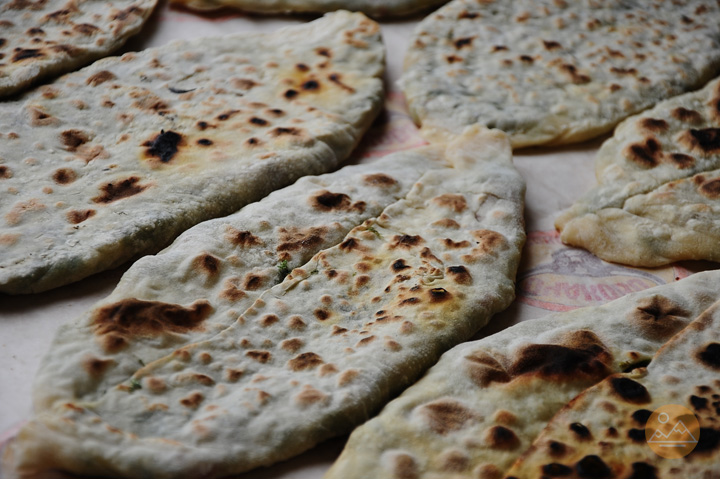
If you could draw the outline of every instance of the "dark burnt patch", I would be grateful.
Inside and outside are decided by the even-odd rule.
[[[668,123],[664,119],[644,118],[640,122],[640,127],[646,130],[656,133],[661,133],[667,131],[669,127]]]
[[[698,351],[696,356],[699,361],[705,366],[711,369],[720,370],[720,343],[714,342],[706,345],[705,347]]]
[[[399,304],[399,306],[407,306],[419,303],[421,302],[420,298],[415,297],[411,297],[409,298],[403,299]]]
[[[396,180],[388,175],[381,173],[377,173],[375,174],[365,175],[362,180],[367,184],[372,186],[385,188],[393,186],[397,184]]]
[[[203,329],[203,321],[210,315],[212,308],[206,300],[198,300],[187,308],[180,305],[153,301],[146,301],[133,298],[129,298],[100,308],[94,313],[91,321],[96,335],[107,353],[114,353],[127,346],[132,338],[157,336],[167,333],[183,333]]]
[[[229,110],[219,114],[216,118],[216,120],[221,121],[226,121],[228,120],[240,112],[239,110]]]
[[[472,284],[472,277],[469,271],[465,266],[460,265],[458,266],[451,266],[447,268],[446,273],[452,280],[459,284],[466,285]]]
[[[404,259],[398,259],[392,263],[391,267],[392,271],[397,272],[399,272],[406,269],[411,268],[411,267],[406,264]]]
[[[90,140],[89,136],[84,132],[80,130],[74,129],[62,131],[60,136],[61,140],[67,151],[71,152],[75,152],[82,145],[86,143]]]
[[[87,23],[83,23],[81,24],[77,24],[73,25],[72,30],[82,35],[89,36],[94,34],[100,31],[100,28],[94,25]]]
[[[534,59],[531,56],[527,55],[521,55],[519,58],[519,59],[522,63],[527,64],[529,65],[534,63]]]
[[[611,67],[609,72],[622,76],[629,75],[634,76],[638,74],[637,69],[633,68],[625,68]]]
[[[695,165],[695,158],[689,155],[684,154],[680,153],[673,153],[668,156],[670,161],[673,165],[679,169],[685,169],[690,168]]]
[[[326,58],[330,58],[333,56],[332,53],[331,49],[326,47],[319,47],[315,49],[315,53],[321,56],[328,57]]]
[[[647,463],[641,462],[635,462],[631,464],[632,472],[628,479],[658,479],[657,471],[655,467]]]
[[[720,178],[716,178],[711,180],[703,182],[700,186],[698,190],[702,195],[708,198],[712,199],[716,199],[720,198]]]
[[[305,81],[301,86],[301,89],[305,91],[318,91],[320,88],[320,83],[316,80],[307,80],[309,81]]]
[[[428,292],[430,303],[436,304],[445,302],[451,300],[452,296],[448,291],[443,288],[431,288]]]
[[[543,465],[541,469],[543,474],[546,476],[553,477],[570,476],[573,472],[572,468],[562,464],[558,463],[551,463],[549,464]]]
[[[158,158],[163,163],[169,163],[177,153],[179,148],[184,142],[182,135],[173,131],[168,130],[168,131],[161,130],[160,134],[156,135],[153,139],[146,142],[144,144],[147,148],[145,152],[147,156]]]
[[[193,260],[193,266],[195,270],[200,272],[208,276],[216,276],[220,269],[221,263],[220,259],[210,254],[206,253],[198,256]]]
[[[565,456],[568,450],[567,446],[563,443],[556,441],[552,440],[547,443],[547,451],[550,457],[556,458],[560,458]]]
[[[627,402],[635,404],[644,404],[649,403],[651,399],[648,391],[643,385],[631,379],[623,377],[615,377],[610,380],[610,383],[612,389],[620,398]]]
[[[197,409],[204,399],[204,396],[198,392],[194,392],[179,401],[181,405],[193,409]]]
[[[611,469],[608,466],[598,455],[587,455],[575,464],[575,469],[579,477],[585,479],[606,479],[611,477],[612,473]]]
[[[110,366],[116,362],[111,359],[102,359],[94,357],[89,357],[84,360],[82,364],[83,368],[88,374],[90,376],[95,379],[99,379]]]
[[[331,73],[327,78],[333,83],[349,93],[353,93],[357,90],[343,82],[340,74],[336,73]]]
[[[197,140],[197,144],[201,146],[210,146],[214,143],[210,140],[205,138],[200,138],[202,139]]]
[[[69,184],[73,182],[77,179],[77,175],[75,171],[69,168],[60,168],[54,172],[52,177],[55,183],[60,185],[64,185]]]
[[[42,50],[38,49],[19,49],[14,52],[11,58],[11,62],[19,62],[30,59],[35,58],[41,58],[46,56]]]
[[[559,42],[555,41],[545,41],[543,40],[542,42],[545,49],[549,51],[558,50],[558,49],[562,49],[562,45]]]
[[[243,280],[242,289],[250,291],[255,291],[263,287],[265,283],[266,278],[264,276],[257,274],[249,273],[244,276]]]
[[[469,47],[473,44],[474,37],[463,37],[465,38],[460,38],[455,40],[453,43],[456,49],[461,49],[465,47]]]
[[[12,177],[13,176],[12,171],[10,168],[4,165],[0,165],[0,179],[8,179]]]
[[[571,64],[564,64],[560,66],[561,71],[567,75],[573,84],[583,84],[588,83],[592,80],[588,75],[582,74],[578,72],[577,67]]]
[[[627,437],[632,441],[637,443],[641,443],[645,441],[646,439],[645,434],[645,430],[636,428],[630,428],[627,433]]]
[[[691,453],[690,457],[696,455],[717,454],[717,452],[720,448],[720,431],[716,429],[712,428],[701,427],[697,445]]]
[[[703,119],[701,114],[696,111],[681,107],[677,107],[671,111],[671,116],[676,119],[683,122],[688,123],[696,124],[702,122]]]
[[[262,141],[254,137],[252,137],[247,140],[246,140],[245,144],[252,147],[261,145],[262,143]]]
[[[323,212],[336,211],[346,211],[350,209],[351,204],[351,200],[348,195],[341,193],[333,193],[327,190],[323,190],[316,193],[309,198],[309,203],[312,208]]]
[[[228,230],[226,237],[231,243],[237,246],[244,248],[261,245],[263,244],[263,241],[258,237],[254,235],[249,231],[240,231],[233,228]]]
[[[269,134],[273,137],[288,136],[302,136],[302,130],[298,128],[292,127],[277,127],[271,130]]]
[[[463,241],[456,242],[449,238],[446,238],[442,240],[444,246],[448,249],[460,249],[469,247],[471,244],[470,242],[466,240],[461,240]]]
[[[485,441],[488,446],[493,449],[506,450],[511,450],[515,449],[520,445],[520,441],[514,432],[508,428],[503,426],[494,426],[485,431],[484,436]]]
[[[634,422],[640,426],[644,428],[653,412],[646,409],[639,409],[634,411],[631,416]]]
[[[460,430],[470,421],[474,418],[473,412],[457,401],[450,399],[439,399],[420,407],[419,411],[429,427],[435,432],[441,435],[446,435],[452,432]]]
[[[311,369],[323,364],[324,362],[320,356],[315,353],[311,352],[307,352],[300,354],[288,362],[288,366],[294,371],[301,371]]]
[[[262,118],[257,117],[253,117],[248,121],[252,124],[258,126],[266,126],[270,123],[268,121]]]
[[[403,249],[410,249],[425,243],[424,239],[418,235],[405,235],[394,235],[391,240],[390,249],[400,248]]]
[[[529,375],[537,375],[546,379],[563,382],[573,380],[597,382],[612,373],[609,364],[613,358],[598,337],[590,331],[578,331],[567,337],[563,344],[529,344],[518,351],[516,358],[509,370],[511,376]]]
[[[709,399],[693,395],[692,395],[689,397],[689,401],[695,411],[700,411],[708,408],[708,400]]]
[[[67,213],[66,217],[69,223],[74,224],[78,224],[83,222],[92,217],[96,214],[96,210],[92,209],[87,209],[83,210],[72,210]]]
[[[479,17],[479,13],[475,12],[470,12],[466,10],[465,10],[459,14],[458,19],[475,19]]]
[[[579,440],[588,440],[592,438],[592,434],[586,426],[578,422],[576,422],[569,425],[569,429],[575,436]]]
[[[106,204],[109,203],[136,195],[142,192],[150,186],[148,185],[139,185],[140,178],[135,176],[103,184],[100,188],[100,194],[92,199],[93,202]]]
[[[652,168],[657,166],[662,159],[662,151],[660,143],[653,137],[649,137],[642,143],[637,143],[629,145],[626,149],[625,156],[631,161],[640,166],[647,168]]]
[[[289,89],[285,91],[283,95],[286,99],[290,100],[293,99],[298,96],[299,92],[297,90],[291,89]]]
[[[630,315],[629,319],[633,322],[638,323],[646,334],[653,338],[661,339],[670,337],[683,328],[688,322],[682,318],[687,318],[690,313],[665,296],[655,294],[648,298],[644,298],[638,301],[638,306]]]
[[[315,310],[314,309],[313,313],[316,318],[321,321],[323,321],[327,320],[330,316],[331,315],[329,311],[321,308],[319,308]]]
[[[681,143],[693,151],[700,153],[711,154],[720,152],[720,128],[706,128],[704,129],[691,129],[686,131],[680,135],[679,140]]]
[[[360,243],[356,238],[350,237],[345,240],[338,245],[340,249],[347,252],[356,250],[361,251],[366,249]]]

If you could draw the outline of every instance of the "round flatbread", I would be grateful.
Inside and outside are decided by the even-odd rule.
[[[120,47],[128,38],[138,32],[151,13],[156,4],[157,0],[115,0],[111,2],[99,0],[10,0],[0,5],[0,98],[19,92],[41,79],[70,71],[106,55]]]
[[[419,25],[410,46],[401,83],[411,111],[427,138],[438,138],[449,132],[459,132],[467,125],[477,123],[502,130],[509,134],[513,147],[578,142],[608,131],[619,121],[664,99],[703,84],[713,75],[720,63],[720,6],[715,2],[687,0],[677,2],[655,1],[455,0],[430,16]]]

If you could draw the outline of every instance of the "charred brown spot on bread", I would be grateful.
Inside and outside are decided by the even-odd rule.
[[[65,145],[65,149],[70,152],[75,152],[82,145],[86,143],[90,140],[89,136],[84,132],[80,130],[74,129],[62,131],[60,136],[62,143]]]
[[[452,296],[446,289],[442,288],[433,288],[428,291],[429,299],[430,303],[436,304],[445,302],[451,300]]]
[[[700,153],[712,154],[720,152],[720,128],[706,128],[704,129],[690,129],[681,134],[679,138],[679,142],[693,151]]]
[[[441,469],[446,472],[454,472],[459,473],[467,470],[470,464],[470,458],[464,453],[458,450],[453,450],[443,453],[440,457],[441,465]]]
[[[279,252],[302,251],[300,250],[315,249],[322,244],[328,232],[327,227],[320,226],[301,229],[296,227],[282,227],[278,229],[278,245],[276,249]]]
[[[338,73],[331,73],[327,77],[331,82],[340,87],[344,90],[350,93],[355,93],[356,89],[344,83],[340,74]]]
[[[686,169],[691,167],[695,165],[695,158],[689,155],[684,154],[680,153],[673,153],[669,155],[670,162],[675,166],[680,169]]]
[[[559,42],[555,41],[547,41],[543,40],[543,45],[546,50],[550,51],[557,50],[562,48],[562,46]]]
[[[447,55],[445,58],[446,62],[450,64],[458,63],[463,61],[463,58],[456,55]]]
[[[148,147],[145,152],[147,156],[158,158],[163,163],[169,163],[178,152],[178,148],[184,144],[184,139],[182,135],[176,132],[169,130],[167,131],[161,130],[161,132],[152,139],[144,143],[144,146]]]
[[[81,24],[77,24],[73,25],[72,30],[82,35],[89,36],[94,34],[100,30],[97,26],[87,23],[83,23]]]
[[[30,121],[32,126],[46,126],[55,125],[60,122],[58,119],[38,108],[30,108],[30,114],[31,118]]]
[[[263,327],[268,327],[278,322],[279,321],[279,317],[277,315],[273,314],[265,314],[259,321],[260,325]]]
[[[456,221],[449,218],[443,218],[432,223],[431,226],[450,229],[459,229],[460,225]]]
[[[580,478],[595,479],[604,479],[612,477],[612,471],[598,455],[587,455],[575,464],[575,470]]]
[[[466,240],[461,240],[463,241],[456,242],[449,238],[446,238],[442,240],[444,246],[448,249],[460,249],[469,247],[471,244],[470,242]]]
[[[72,224],[78,224],[83,222],[92,217],[96,214],[96,210],[92,209],[88,209],[84,210],[73,210],[69,211],[66,215],[67,220]]]
[[[204,395],[198,392],[195,392],[191,394],[180,400],[180,404],[186,407],[194,409],[198,408],[200,404],[204,399]]]
[[[341,193],[333,193],[326,190],[323,190],[311,196],[308,201],[311,207],[317,210],[326,212],[336,210],[349,210],[352,201],[348,195]]]
[[[553,440],[549,440],[546,446],[546,450],[549,456],[555,458],[560,458],[565,456],[568,450],[567,446],[563,443]]]
[[[252,137],[247,140],[246,140],[245,144],[252,147],[261,145],[262,143],[262,141],[254,137]]]
[[[307,352],[300,354],[288,362],[288,366],[294,371],[301,371],[305,370],[312,369],[324,363],[321,357],[315,353],[311,352]]]
[[[264,364],[268,362],[272,357],[271,353],[269,351],[261,350],[250,350],[245,353],[246,356],[260,363]]]
[[[301,392],[296,395],[294,399],[296,403],[302,407],[308,407],[315,404],[323,404],[327,403],[329,399],[328,395],[312,387],[312,386],[307,385],[303,387]]]
[[[347,369],[340,374],[337,380],[338,386],[344,386],[352,382],[360,375],[360,371],[356,369]]]
[[[708,408],[708,398],[701,397],[694,395],[689,396],[689,401],[695,411],[700,411]]]
[[[461,403],[452,399],[438,399],[438,400],[428,403],[421,407],[419,412],[431,429],[441,435],[446,435],[452,432],[463,429],[467,423],[475,418],[475,414]]]
[[[271,130],[269,134],[273,137],[288,136],[302,136],[302,130],[298,128],[292,127],[277,127]]]
[[[628,146],[625,151],[625,155],[627,158],[640,166],[647,168],[652,168],[657,166],[662,159],[662,151],[660,143],[653,137],[649,137],[642,143],[636,143]]]
[[[459,265],[457,266],[451,266],[447,268],[446,273],[452,280],[459,284],[466,285],[472,284],[472,277],[468,269],[465,266]]]
[[[529,65],[530,64],[534,63],[534,58],[528,55],[521,55],[519,58],[521,62]]]
[[[514,432],[510,429],[503,426],[492,426],[484,432],[484,441],[490,448],[502,450],[511,450],[515,449],[520,445],[520,441]]]
[[[140,177],[133,176],[128,178],[104,184],[100,188],[101,194],[91,199],[94,203],[109,203],[132,196],[137,195],[149,187],[149,185],[139,185]]]
[[[75,171],[69,168],[60,168],[53,173],[53,179],[57,184],[64,185],[69,184],[73,182],[77,179],[77,175]]]
[[[263,244],[263,241],[258,237],[254,235],[249,231],[240,231],[233,228],[229,228],[226,234],[226,238],[234,245],[244,248],[261,245]]]
[[[640,426],[644,427],[652,414],[652,411],[645,409],[638,409],[632,413],[631,417],[632,417],[633,421]]]
[[[458,19],[474,19],[479,18],[480,14],[476,12],[470,12],[466,10],[464,10],[459,14]]]
[[[91,357],[84,359],[82,364],[83,368],[92,378],[96,379],[101,377],[104,373],[115,361],[111,359],[102,359],[95,357]]]
[[[699,434],[698,443],[692,453],[696,455],[707,455],[719,449],[720,449],[720,430],[707,427],[701,427]]]
[[[217,275],[220,269],[221,261],[220,259],[208,253],[197,256],[192,263],[195,270],[200,272],[208,276],[213,276]]]
[[[401,235],[394,235],[391,240],[390,247],[392,249],[398,248],[405,249],[410,249],[425,243],[424,239],[418,235],[410,235],[405,234]]]
[[[644,404],[650,402],[650,396],[646,388],[641,384],[631,379],[623,377],[615,377],[610,380],[611,389],[621,398],[627,402],[635,404]]]
[[[116,75],[109,71],[105,70],[101,70],[87,78],[86,83],[87,84],[92,86],[96,86],[111,80],[115,80],[117,78]]]
[[[397,181],[393,178],[386,174],[380,173],[375,173],[377,174],[364,175],[363,180],[367,185],[379,187],[390,187],[396,185]]]
[[[653,338],[661,339],[670,337],[685,327],[687,321],[682,319],[688,317],[690,313],[665,296],[656,294],[652,296],[640,299],[637,308],[631,312],[629,318],[631,322],[638,323],[646,334]]]
[[[688,123],[698,123],[702,122],[702,115],[698,112],[694,110],[689,109],[682,107],[677,107],[671,111],[672,117],[678,120]]]
[[[242,288],[246,290],[253,291],[257,290],[261,288],[265,285],[266,279],[263,275],[251,273],[249,273],[244,276]]]
[[[225,282],[222,290],[219,295],[220,298],[225,299],[232,302],[238,301],[247,295],[243,290],[239,288],[238,283],[239,279],[236,277],[228,278]]]
[[[320,89],[320,83],[316,80],[306,80],[301,86],[302,90],[309,91],[316,91]]]
[[[340,249],[347,252],[352,251],[364,251],[368,248],[362,246],[360,242],[356,238],[350,237],[345,240],[338,245]]]
[[[260,84],[250,79],[243,79],[235,78],[231,81],[234,88],[245,90],[250,90]]]
[[[464,364],[468,375],[475,384],[481,387],[485,387],[493,382],[506,383],[512,379],[510,375],[499,361],[489,354],[483,351],[475,351],[464,358],[465,360]]]
[[[13,176],[12,171],[10,168],[4,165],[0,165],[0,179],[8,179],[12,177]]]
[[[249,121],[251,124],[259,126],[265,126],[269,124],[270,123],[266,120],[258,117],[252,117]]]
[[[326,309],[318,308],[319,309],[315,309],[313,313],[316,318],[321,321],[325,321],[326,320],[330,317],[331,313],[327,310]]]
[[[625,68],[611,67],[609,72],[619,75],[637,75],[637,69],[633,68]]]
[[[284,94],[283,94],[286,99],[292,99],[298,96],[298,91],[293,89],[289,89],[287,90],[286,90]]]
[[[487,254],[506,247],[507,243],[506,238],[501,234],[495,231],[489,230],[475,230],[471,232],[471,234],[478,244],[473,249],[473,253],[483,254]]]
[[[20,49],[15,51],[11,59],[12,62],[18,62],[29,59],[45,57],[46,55],[42,50],[38,49],[24,49]]]
[[[571,64],[566,63],[560,66],[561,71],[568,75],[573,84],[582,84],[589,83],[592,79],[587,75],[579,73],[576,66]]]
[[[393,479],[420,479],[418,466],[415,460],[411,455],[404,453],[398,453],[393,455],[391,460],[392,476]]]
[[[203,146],[210,146],[214,143],[212,141],[206,138],[202,138],[197,140],[197,144]]]
[[[698,190],[702,195],[707,197],[711,199],[716,199],[720,198],[720,178],[716,178],[708,181],[703,181]]]
[[[394,272],[398,272],[411,267],[406,264],[404,259],[398,259],[392,263],[391,268]]]
[[[544,378],[556,381],[571,380],[589,380],[595,382],[600,380],[611,373],[609,364],[612,359],[611,355],[600,339],[592,332],[585,330],[581,330],[572,333],[566,337],[562,344],[531,344],[520,349],[514,362],[509,369],[510,376],[531,375],[537,375]]]
[[[471,46],[474,39],[474,37],[464,37],[466,38],[461,38],[454,41],[454,45],[456,49],[461,49],[464,47],[469,47]]]
[[[464,211],[467,207],[467,202],[464,196],[457,194],[444,194],[439,196],[435,197],[430,201],[437,205],[449,209],[458,213]]]
[[[644,118],[640,121],[640,127],[646,130],[659,133],[667,131],[669,127],[668,123],[664,119]]]
[[[130,298],[104,306],[95,311],[92,318],[92,323],[96,334],[107,352],[116,352],[127,344],[127,340],[136,337],[147,337],[156,336],[166,333],[184,333],[190,331],[203,330],[203,322],[212,312],[212,306],[206,300],[198,300],[187,308],[180,305],[153,301],[146,301],[133,298]]]
[[[574,433],[575,437],[580,440],[588,440],[592,438],[592,435],[590,431],[586,426],[578,422],[576,422],[569,425],[570,431]]]
[[[703,348],[696,354],[697,359],[705,366],[711,369],[720,370],[720,343],[716,342],[708,344]]]
[[[284,350],[291,352],[295,352],[301,348],[304,344],[303,340],[299,338],[293,338],[282,341],[279,346]]]

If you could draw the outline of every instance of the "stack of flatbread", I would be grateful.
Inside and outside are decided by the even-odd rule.
[[[382,106],[383,92],[384,51],[378,25],[361,14],[338,12],[311,23],[266,34],[192,40],[103,60],[9,102],[0,103],[0,292],[16,294],[43,291],[118,265],[136,255],[158,251],[188,227],[206,219],[229,214],[306,174],[318,174],[336,168],[351,152]]]
[[[701,90],[676,97],[661,103],[654,108],[627,120],[618,127],[612,139],[603,144],[596,158],[596,174],[600,184],[559,217],[556,222],[563,241],[571,245],[583,247],[605,260],[638,266],[656,266],[687,259],[720,260],[720,111],[720,80],[714,80]]]
[[[589,478],[714,477],[720,455],[717,413],[711,405],[720,389],[720,343],[716,342],[720,331],[720,272],[701,273],[679,282],[629,295],[601,307],[587,308],[527,321],[484,339],[460,345],[445,354],[424,378],[391,403],[375,418],[354,431],[343,453],[326,479],[379,478],[534,478],[546,477]],[[668,461],[653,453],[645,440],[645,423],[653,410],[667,404],[685,405],[699,416],[701,429],[697,450],[681,460]]]
[[[111,2],[92,0],[69,1],[61,0],[7,0],[0,7],[0,98],[19,92],[40,80],[50,76],[72,71],[119,48],[127,38],[138,32],[151,13],[156,4],[156,0],[115,0]]]
[[[664,99],[702,85],[711,78],[720,64],[720,6],[715,2],[688,0],[678,2],[601,0],[597,1],[533,0],[454,0],[427,18],[418,26],[409,50],[401,83],[413,115],[427,138],[436,139],[460,132],[467,125],[478,123],[507,132],[514,146],[569,143],[585,140],[611,130],[617,122]]]
[[[139,477],[217,477],[280,461],[359,424],[435,362],[443,351],[468,338],[513,299],[515,274],[525,237],[522,218],[524,184],[511,162],[509,142],[503,133],[474,128],[450,144],[397,154],[377,164],[357,167],[324,177],[307,179],[229,217],[192,228],[169,249],[132,267],[114,294],[60,333],[41,369],[36,386],[37,416],[22,429],[4,456],[14,474],[31,474],[54,468],[84,474]],[[301,205],[300,213],[290,220],[282,218],[289,203]],[[304,263],[313,251],[326,247]]]

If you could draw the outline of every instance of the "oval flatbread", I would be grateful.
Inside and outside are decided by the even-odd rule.
[[[447,2],[447,0],[173,0],[173,3],[183,5],[196,10],[213,10],[225,7],[231,7],[250,12],[267,14],[290,13],[307,13],[330,12],[342,9],[346,10],[363,12],[374,17],[395,17],[413,14]]]
[[[185,229],[205,219],[229,214],[306,174],[320,174],[336,167],[349,155],[382,106],[384,53],[378,25],[361,14],[337,12],[311,23],[268,34],[245,35],[180,42],[104,60],[0,106],[0,292],[16,294],[43,291],[120,264],[134,256],[157,251]]]
[[[111,2],[96,0],[69,1],[65,0],[8,0],[0,6],[0,97],[5,97],[23,90],[41,79],[71,71],[106,55],[120,47],[129,37],[137,33],[150,15],[157,2],[153,0],[115,0]]]
[[[558,217],[556,224],[564,243],[585,248],[604,260],[638,266],[658,266],[681,260],[705,260],[720,261],[720,130],[720,80],[715,80],[699,91],[679,96],[661,103],[654,108],[627,120],[618,127],[613,137],[602,145],[596,159],[596,174],[599,184]]]
[[[442,154],[452,166],[426,172],[403,199],[388,206],[380,215],[353,229],[338,245],[320,252],[302,267],[294,269],[283,282],[261,295],[250,308],[236,315],[233,324],[210,339],[185,346],[137,370],[133,376],[99,394],[96,400],[60,402],[31,421],[8,449],[7,457],[24,473],[42,468],[70,470],[75,473],[157,477],[218,477],[273,463],[301,452],[329,437],[349,431],[432,364],[443,350],[467,338],[513,300],[514,278],[525,237],[522,220],[524,183],[512,164],[508,140],[500,131],[480,131],[477,127],[448,146]],[[194,302],[194,315],[222,304]]]
[[[610,130],[619,121],[664,99],[701,85],[710,79],[720,63],[720,7],[717,3],[697,0],[628,2],[616,0],[587,1],[527,0],[455,0],[430,16],[419,25],[410,45],[401,82],[411,111],[427,139],[441,138],[448,133],[458,133],[467,125],[478,123],[507,132],[514,147],[582,141]]]
[[[448,352],[422,379],[385,407],[379,415],[354,431],[340,457],[325,479],[350,479],[371,477],[381,479],[460,477],[505,478],[512,465],[532,444],[553,416],[577,395],[612,374],[645,366],[655,353],[672,337],[693,321],[717,310],[719,272],[697,274],[679,282],[631,294],[602,306],[582,309],[526,321],[484,339],[459,345]],[[570,445],[550,444],[543,448],[542,455],[549,460],[572,450]],[[586,429],[577,426],[575,435],[583,435]]]

